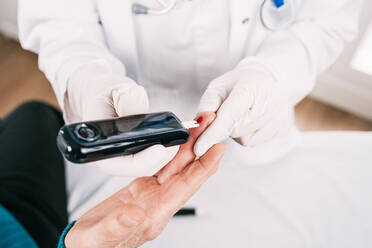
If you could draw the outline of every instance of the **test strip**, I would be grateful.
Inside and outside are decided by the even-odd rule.
[[[190,129],[199,127],[200,126],[198,122],[196,121],[185,121],[187,122],[182,122],[182,124],[186,129]]]

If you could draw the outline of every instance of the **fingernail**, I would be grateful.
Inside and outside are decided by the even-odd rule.
[[[198,117],[196,121],[200,124],[202,123],[204,118],[202,117],[204,116],[199,116],[201,117]]]

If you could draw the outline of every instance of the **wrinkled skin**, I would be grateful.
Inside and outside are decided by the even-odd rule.
[[[163,230],[171,218],[200,187],[211,176],[217,171],[219,162],[222,157],[226,147],[220,143],[214,146],[202,157],[196,160],[193,151],[193,147],[196,140],[199,136],[215,118],[215,114],[211,113],[203,113],[200,127],[190,131],[191,136],[188,142],[180,147],[179,151],[175,158],[170,162],[160,171],[155,176],[139,178],[106,200],[89,211],[79,219],[66,236],[65,243],[67,248],[82,247],[88,247],[92,248],[97,247],[124,247],[126,248],[137,247],[148,241],[155,239]]]

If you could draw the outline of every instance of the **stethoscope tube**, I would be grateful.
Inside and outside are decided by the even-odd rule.
[[[150,14],[151,15],[162,15],[166,14],[172,10],[175,6],[177,2],[177,0],[173,0],[170,4],[166,4],[163,0],[157,0],[159,4],[163,6],[163,9],[159,10],[154,10],[142,4],[136,3],[135,2],[132,6],[132,12],[135,14],[139,15],[141,14],[146,15]],[[283,6],[284,4],[284,0],[272,0],[277,9]]]
[[[261,19],[262,23],[266,28],[270,30],[275,31],[281,30],[287,28],[293,21],[295,16],[296,8],[294,2],[298,1],[299,2],[303,0],[264,0],[261,9]],[[132,4],[132,12],[137,15],[164,15],[170,12],[177,4],[178,0],[173,0],[168,4],[163,0],[156,0],[163,8],[159,10],[152,9],[142,4],[136,3]]]
[[[169,4],[167,4],[162,0],[157,0],[159,4],[163,6],[163,9],[159,10],[153,10],[146,6],[141,4],[135,3],[132,6],[132,12],[135,14],[140,15],[138,14],[149,15],[162,15],[166,14],[172,10],[175,6],[177,2],[177,0],[171,0],[173,1]]]

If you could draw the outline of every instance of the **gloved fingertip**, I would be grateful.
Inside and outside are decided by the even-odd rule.
[[[213,96],[204,95],[201,100],[197,109],[198,113],[212,112],[216,112],[221,105],[222,104],[222,100],[217,97]]]
[[[212,105],[212,104],[207,105],[205,104],[204,106],[200,105],[199,106],[197,110],[198,111],[198,115],[203,113],[212,112],[216,112],[220,106],[220,103],[217,103]]]
[[[116,102],[114,99],[114,106],[118,116],[125,116],[137,114],[147,113],[149,108],[149,102],[147,94],[145,89],[141,86],[136,85],[136,86],[126,90],[117,97]]]

